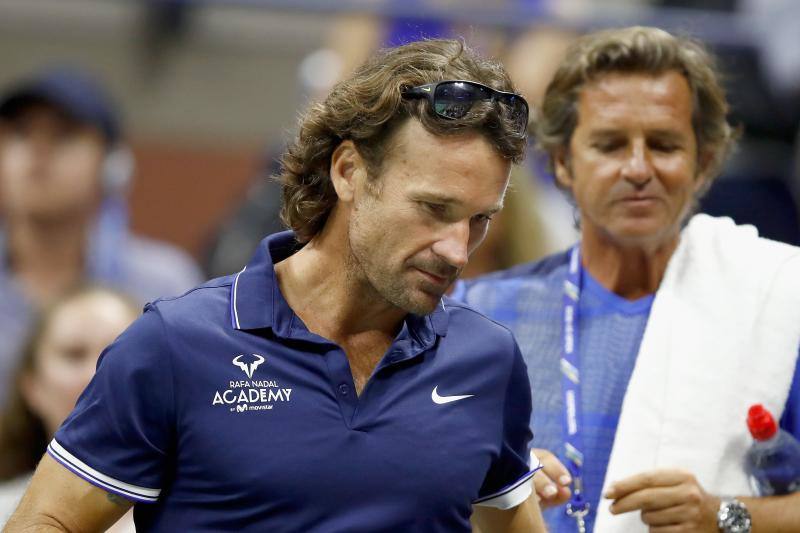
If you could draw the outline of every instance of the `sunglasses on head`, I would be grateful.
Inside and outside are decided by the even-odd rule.
[[[514,133],[524,137],[527,128],[529,108],[527,102],[521,95],[509,92],[500,91],[476,82],[460,80],[447,80],[404,89],[401,94],[404,98],[411,99],[426,98],[433,111],[437,115],[446,119],[459,119],[464,117],[469,111],[475,102],[484,101],[499,102],[501,106],[514,125]]]

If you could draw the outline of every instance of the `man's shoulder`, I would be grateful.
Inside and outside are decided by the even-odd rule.
[[[684,277],[690,274],[700,279],[724,280],[726,284],[737,287],[738,291],[759,293],[767,288],[780,292],[791,294],[795,298],[800,295],[800,276],[796,275],[800,267],[800,248],[759,236],[756,228],[749,225],[737,225],[732,219],[725,217],[713,217],[703,214],[693,216],[683,231],[680,245],[670,261],[670,268]]]
[[[547,278],[563,271],[569,263],[569,251],[563,251],[532,262],[526,263],[504,270],[491,273],[466,281],[468,285],[491,284],[497,284],[505,282],[513,282],[518,280]]]
[[[177,296],[159,298],[147,304],[144,309],[158,311],[165,323],[172,325],[188,325],[213,321],[230,320],[230,293],[235,275],[226,276],[209,280]]]
[[[800,247],[769,239],[759,235],[757,228],[747,224],[739,225],[729,217],[715,217],[701,213],[693,216],[682,233],[684,239],[688,239],[695,249],[703,248],[712,250],[716,253],[724,256],[731,255],[739,255],[749,260],[745,263],[756,262],[770,262],[779,261],[800,256]]]
[[[509,269],[495,272],[476,278],[459,282],[453,293],[453,298],[474,305],[479,305],[482,310],[483,305],[487,300],[512,301],[523,295],[527,298],[534,297],[540,294],[544,297],[548,297],[553,290],[560,291],[569,261],[569,253],[565,251],[544,258],[540,260],[516,266]]]
[[[459,334],[474,335],[475,333],[486,334],[495,334],[502,337],[511,334],[509,328],[505,325],[497,321],[464,302],[448,297],[444,297],[443,302],[449,316],[448,336],[452,333]]]
[[[227,332],[233,332],[230,316],[230,291],[231,281],[228,277],[212,280],[190,290],[179,296],[159,299],[145,305],[144,313],[134,322],[101,354],[98,365],[98,374],[102,371],[104,376],[113,375],[113,383],[123,382],[136,376],[146,376],[146,380],[138,380],[139,385],[157,384],[161,387],[172,387],[165,380],[179,369],[182,374],[194,375],[204,367],[198,364],[198,355],[207,350],[213,350],[227,341]]]
[[[504,324],[486,315],[465,303],[446,297],[443,302],[448,314],[448,325],[447,334],[441,347],[445,352],[454,354],[463,364],[465,355],[469,354],[471,361],[476,364],[485,365],[487,361],[491,361],[493,369],[501,370],[499,374],[505,374],[501,369],[512,367],[516,359],[521,358],[517,342],[512,331]]]

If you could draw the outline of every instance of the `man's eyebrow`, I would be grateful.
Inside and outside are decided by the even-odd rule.
[[[413,192],[412,194],[413,199],[435,203],[448,204],[456,204],[463,203],[461,199],[457,197],[441,193],[422,191]]]
[[[656,129],[654,130],[648,130],[648,134],[649,134],[661,139],[671,140],[675,141],[685,139],[683,133],[678,131],[667,129]]]
[[[648,135],[666,139],[672,139],[676,140],[685,138],[682,132],[671,129],[665,129],[649,129],[645,131]],[[621,129],[603,128],[590,131],[588,136],[592,139],[606,138],[620,136],[625,134]]]
[[[417,201],[422,201],[441,204],[452,205],[459,205],[464,203],[462,199],[457,197],[445,194],[432,192],[420,191],[412,194],[412,198]],[[499,203],[483,212],[488,215],[493,215],[502,210],[504,204],[502,198]]]
[[[589,137],[593,138],[610,137],[622,135],[622,131],[617,129],[602,128],[604,129],[597,129],[589,131]]]

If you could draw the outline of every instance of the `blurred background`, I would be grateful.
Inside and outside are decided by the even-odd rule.
[[[752,149],[742,154],[733,173],[768,175],[791,183],[793,148],[798,125],[798,87],[800,83],[800,44],[795,31],[800,18],[797,2],[788,0],[633,1],[604,2],[497,0],[314,1],[310,0],[157,0],[0,0],[0,88],[50,65],[66,63],[87,69],[109,90],[123,118],[126,140],[135,157],[135,173],[129,190],[130,222],[134,231],[179,245],[199,261],[207,263],[210,245],[223,222],[230,217],[265,167],[269,167],[292,131],[298,114],[308,99],[325,93],[331,83],[357,65],[373,48],[424,36],[459,36],[483,52],[506,60],[518,84],[534,102],[567,37],[558,31],[577,32],[598,27],[645,23],[698,37],[722,52],[736,117],[744,123]],[[766,187],[739,216],[757,216],[756,211],[771,211],[767,201],[784,202],[776,190]],[[797,220],[792,228],[769,228],[777,237],[798,243]],[[716,210],[721,199],[708,207]]]

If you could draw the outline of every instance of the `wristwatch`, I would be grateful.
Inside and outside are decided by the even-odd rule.
[[[717,525],[721,533],[751,533],[751,516],[745,505],[740,501],[734,498],[722,498],[717,515]]]

